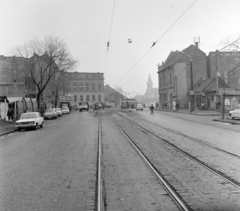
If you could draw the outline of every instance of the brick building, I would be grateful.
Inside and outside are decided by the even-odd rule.
[[[80,101],[81,102],[87,102],[91,105],[97,102],[103,102],[104,100],[104,77],[103,73],[99,73],[99,72],[95,73],[77,72],[68,72],[67,74],[66,72],[67,81],[67,85],[63,91],[63,96],[59,98],[61,99],[66,99],[66,96],[70,97],[71,105],[74,106],[78,106]]]

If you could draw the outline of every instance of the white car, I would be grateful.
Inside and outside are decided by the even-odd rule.
[[[229,111],[229,114],[232,119],[236,118],[240,118],[240,105],[239,105],[236,107],[237,108],[231,111]]]
[[[144,106],[142,105],[144,104],[138,103],[136,106],[136,111],[141,110],[143,111]]]
[[[64,107],[60,110],[62,110],[62,114],[69,114],[70,112],[68,107]]]
[[[62,116],[62,112],[60,108],[55,108],[55,110],[58,116],[61,117]]]
[[[44,118],[42,117],[41,116],[39,112],[27,112],[29,113],[25,113],[21,114],[20,118],[17,122],[16,120],[16,129],[17,127],[18,131],[21,131],[21,129],[33,129],[37,130],[38,127],[41,127],[42,129],[44,122]]]

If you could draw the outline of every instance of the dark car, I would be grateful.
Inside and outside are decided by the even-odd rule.
[[[89,111],[89,106],[88,102],[82,102],[80,103],[79,104],[79,111],[82,112],[83,110],[88,111]]]

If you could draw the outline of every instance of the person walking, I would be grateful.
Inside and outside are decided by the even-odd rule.
[[[150,115],[154,115],[154,111],[153,113],[154,108],[153,103],[150,107],[150,111],[151,111]]]
[[[10,106],[7,113],[9,123],[12,122],[13,116],[13,112]]]

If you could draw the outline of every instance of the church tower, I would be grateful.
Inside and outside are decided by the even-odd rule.
[[[147,91],[151,90],[153,87],[153,83],[150,75],[149,73],[149,77],[147,83]]]

